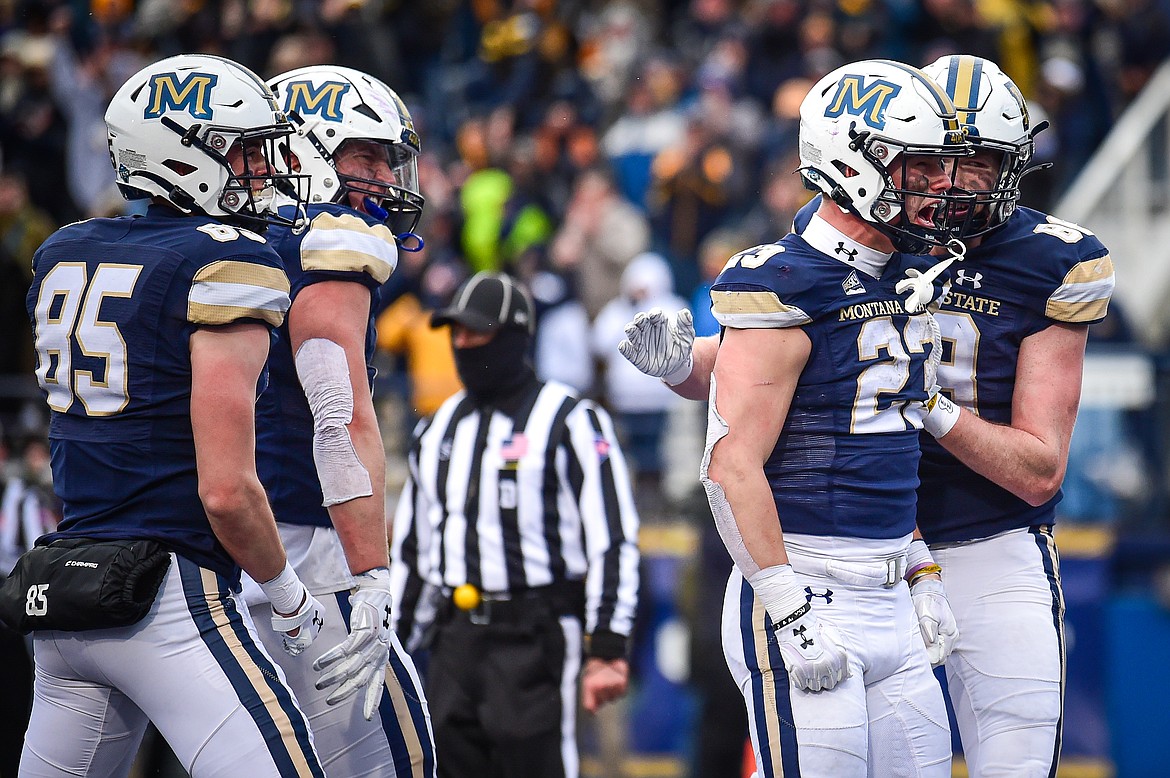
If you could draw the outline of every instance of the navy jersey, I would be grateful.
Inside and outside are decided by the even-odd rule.
[[[1108,251],[1091,232],[1030,209],[1020,207],[1003,226],[985,236],[982,244],[968,252],[965,262],[952,267],[952,286],[936,316],[943,337],[943,358],[938,375],[938,383],[955,402],[990,422],[1010,425],[1020,344],[1024,339],[1057,323],[1086,325],[1103,320],[1113,290],[1114,270]],[[955,542],[988,537],[1007,530],[1052,523],[1060,493],[1040,507],[1032,506],[963,465],[928,434],[923,434],[918,523],[927,542]]]
[[[757,247],[734,256],[712,286],[712,310],[722,326],[737,328],[803,327],[813,347],[799,380],[787,419],[765,469],[785,532],[869,538],[893,538],[910,534],[914,527],[922,402],[926,397],[924,363],[933,346],[928,315],[907,315],[894,287],[909,266],[922,267],[921,259],[895,254],[873,275],[849,264],[848,246],[840,244],[843,260],[815,249],[801,236],[788,235],[776,244]]]
[[[60,229],[41,246],[34,256],[34,277],[27,298],[38,358],[37,376],[52,411],[50,439],[54,488],[64,503],[59,531],[44,538],[73,537],[154,539],[195,562],[233,580],[240,570],[215,538],[200,500],[190,410],[192,375],[188,340],[197,327],[253,320],[274,327],[281,323],[289,305],[288,282],[277,256],[262,236],[199,216],[184,216],[164,206],[152,206],[146,216],[88,220]]]
[[[312,453],[313,418],[296,371],[287,322],[281,326],[268,362],[270,384],[259,400],[257,414],[257,467],[278,521],[295,524],[330,526]],[[376,340],[374,324],[377,291],[394,270],[397,262],[397,244],[390,230],[372,217],[341,205],[321,204],[308,207],[309,228],[299,233],[283,227],[270,229],[270,241],[278,252],[290,281],[292,299],[310,285],[324,281],[345,281],[363,284],[371,290],[370,320],[366,335],[366,359],[371,389],[374,376],[372,362]]]

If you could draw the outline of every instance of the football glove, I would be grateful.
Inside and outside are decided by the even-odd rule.
[[[644,374],[660,378],[670,386],[674,386],[689,378],[693,366],[692,347],[695,336],[692,313],[686,308],[671,315],[656,307],[647,312],[639,312],[624,328],[626,338],[619,343],[618,349],[621,354]]]
[[[366,720],[372,719],[380,701],[385,682],[391,647],[391,588],[389,572],[386,568],[376,568],[356,576],[357,586],[350,597],[351,612],[349,636],[345,641],[321,655],[314,663],[314,670],[324,673],[315,684],[318,691],[337,685],[326,699],[327,704],[334,705],[359,692],[364,692],[363,713]]]
[[[831,623],[818,621],[815,610],[807,604],[776,624],[774,629],[783,661],[792,683],[797,689],[812,691],[830,690],[850,675],[847,654],[842,637]]]
[[[946,596],[942,580],[931,578],[923,578],[910,587],[910,591],[920,630],[932,667],[936,667],[944,662],[953,649],[958,635],[957,624]]]
[[[950,432],[958,421],[961,414],[960,408],[941,392],[940,386],[935,385],[930,391],[929,396],[924,405],[926,413],[923,419],[923,428],[936,439],[940,439]]]
[[[323,624],[323,606],[305,589],[303,599],[299,608],[293,613],[281,616],[274,608],[271,622],[273,630],[281,635],[283,649],[288,654],[295,657],[300,655],[316,638]]]
[[[820,622],[800,587],[790,564],[782,564],[758,570],[747,579],[757,598],[764,606],[771,618],[781,655],[793,686],[800,690],[818,691],[831,689],[850,674],[847,655],[843,640],[832,624]]]

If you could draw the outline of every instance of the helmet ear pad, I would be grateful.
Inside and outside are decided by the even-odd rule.
[[[167,58],[147,66],[130,78],[113,96],[105,114],[109,152],[119,188],[127,199],[160,197],[184,212],[197,212],[259,226],[277,218],[271,214],[275,185],[283,175],[275,164],[275,139],[289,134],[292,128],[277,107],[273,94],[253,72],[235,62],[210,55],[189,54]],[[262,142],[268,169],[249,171],[244,163],[241,170],[233,170],[227,156],[232,149]],[[284,185],[295,194],[296,187],[285,180]]]

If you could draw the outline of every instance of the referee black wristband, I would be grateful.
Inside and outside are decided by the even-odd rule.
[[[587,657],[608,660],[617,659],[626,657],[628,638],[620,634],[608,631],[599,631],[590,635],[586,635],[584,639],[584,649]]]

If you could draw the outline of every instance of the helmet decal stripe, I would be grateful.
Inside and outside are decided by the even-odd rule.
[[[973,56],[957,56],[950,59],[947,75],[946,91],[951,98],[958,112],[960,123],[968,126],[970,131],[975,119],[974,113],[978,110],[981,90],[983,83],[982,62]]]

